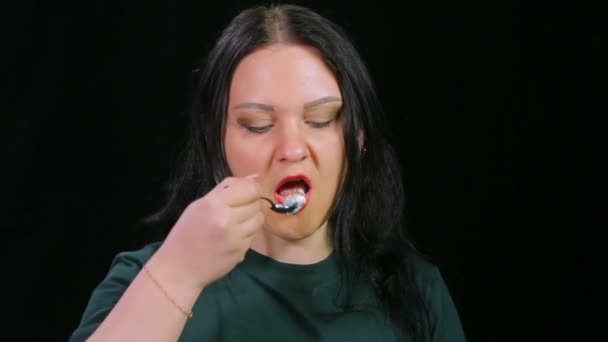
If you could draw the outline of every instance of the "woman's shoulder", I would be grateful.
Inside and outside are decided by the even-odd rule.
[[[121,297],[131,282],[140,271],[145,263],[147,262],[160,246],[161,242],[152,242],[131,250],[122,251],[117,253],[113,259],[109,270],[102,281],[95,287],[87,303],[79,324],[71,336],[69,341],[80,341],[85,339],[90,336],[108,314]]]
[[[413,271],[416,283],[419,288],[431,314],[431,324],[434,340],[441,341],[467,341],[461,323],[459,311],[454,302],[451,292],[446,283],[443,273],[438,265],[429,258],[419,254],[411,255],[409,265]]]
[[[110,264],[110,269],[106,278],[133,278],[142,269],[144,264],[148,261],[161,245],[161,241],[156,241],[147,243],[136,248],[121,251],[116,254]]]
[[[415,277],[419,283],[418,285],[427,285],[436,281],[441,278],[442,278],[441,271],[437,264],[428,257],[418,252],[412,252],[409,256],[408,261],[408,265],[414,274]]]
[[[141,266],[147,262],[158,249],[162,243],[159,241],[153,241],[145,244],[137,248],[126,250],[121,251],[115,255],[112,265],[121,261],[123,262],[128,261],[132,262]]]
[[[410,256],[408,264],[411,273],[417,286],[426,300],[432,305],[436,305],[438,301],[441,302],[448,298],[451,302],[450,293],[445,278],[440,266],[429,257],[419,253],[415,253]]]

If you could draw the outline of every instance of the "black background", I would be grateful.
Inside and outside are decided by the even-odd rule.
[[[517,1],[472,3],[458,1],[356,2],[336,1],[302,1],[342,25],[353,36],[372,74],[392,126],[387,134],[395,145],[407,173],[409,228],[426,252],[434,256],[452,292],[470,341],[544,340],[550,336],[583,339],[595,322],[585,307],[595,301],[596,273],[592,268],[594,239],[586,234],[600,224],[592,218],[600,206],[590,199],[598,192],[599,166],[606,153],[599,140],[599,100],[594,85],[599,83],[600,45],[598,10],[582,3]],[[142,1],[20,1],[10,8],[3,56],[8,57],[5,117],[3,113],[4,233],[8,235],[3,282],[7,284],[5,310],[17,323],[8,327],[18,340],[66,340],[78,322],[93,287],[102,280],[115,253],[140,246],[142,233],[135,222],[159,206],[161,190],[183,141],[193,72],[223,25],[250,1],[175,1],[166,3]]]

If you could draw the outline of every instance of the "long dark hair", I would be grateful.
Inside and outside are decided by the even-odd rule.
[[[405,198],[400,167],[394,151],[382,133],[384,129],[383,113],[370,76],[352,41],[342,28],[307,8],[291,5],[256,6],[242,12],[224,29],[200,70],[200,77],[193,101],[189,139],[168,187],[168,198],[165,206],[147,221],[159,223],[164,227],[163,237],[189,204],[209,191],[221,180],[230,174],[223,150],[223,135],[228,93],[233,72],[241,60],[256,49],[278,42],[301,44],[316,48],[338,81],[343,96],[343,107],[341,115],[347,163],[347,172],[329,221],[333,245],[342,265],[346,303],[345,307],[356,308],[356,303],[349,304],[352,287],[363,280],[371,284],[387,314],[405,335],[416,341],[424,341],[428,336],[428,310],[416,284],[413,259],[416,252],[405,231],[404,212]]]

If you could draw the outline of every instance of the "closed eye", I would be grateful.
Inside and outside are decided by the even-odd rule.
[[[244,125],[242,126],[252,133],[261,134],[267,132],[272,126],[273,125],[259,126],[252,126]]]
[[[330,126],[335,120],[336,119],[331,119],[331,120],[320,122],[309,121],[307,122],[311,127],[316,128],[322,128]]]

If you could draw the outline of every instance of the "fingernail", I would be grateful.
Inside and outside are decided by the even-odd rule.
[[[256,173],[253,173],[255,174],[251,174],[249,175],[244,177],[244,178],[249,179],[255,178],[260,174]]]

